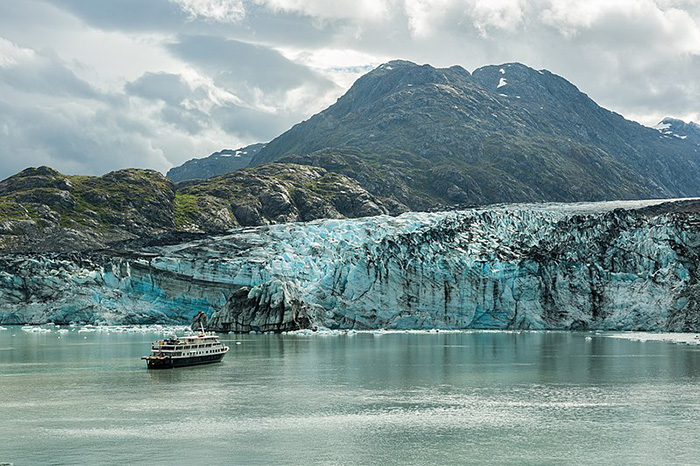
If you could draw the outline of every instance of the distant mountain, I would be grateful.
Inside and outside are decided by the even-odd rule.
[[[678,119],[666,117],[657,125],[653,127],[663,134],[663,136],[670,139],[673,138],[684,140],[695,144],[700,145],[700,125],[694,122],[687,123]]]
[[[193,179],[204,179],[242,169],[247,168],[251,160],[261,149],[265,147],[265,143],[257,143],[236,150],[226,149],[214,153],[207,157],[201,158],[196,158],[189,160],[183,164],[169,170],[166,176],[174,182],[178,182]]]
[[[331,107],[295,126],[266,145],[252,160],[251,166],[279,160],[319,166],[350,176],[396,211],[408,209],[429,209],[448,204],[478,204],[532,201],[568,201],[690,196],[700,195],[700,147],[690,139],[670,138],[656,130],[637,124],[601,107],[565,79],[545,70],[539,71],[517,63],[479,68],[472,74],[458,66],[443,69],[401,61],[391,61],[363,76]]]

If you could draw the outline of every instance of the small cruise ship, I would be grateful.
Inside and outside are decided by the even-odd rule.
[[[203,332],[196,335],[186,336],[179,338],[175,336],[167,339],[153,342],[150,355],[140,358],[146,360],[148,369],[170,368],[212,363],[220,362],[228,351],[229,347],[221,343],[216,335],[210,335]]]

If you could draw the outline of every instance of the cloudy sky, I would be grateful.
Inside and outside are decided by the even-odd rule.
[[[602,105],[642,124],[653,125],[666,115],[700,121],[700,0],[147,0],[0,0],[0,179],[29,166],[50,165],[68,174],[98,174],[129,166],[166,170],[193,157],[270,139],[334,102],[361,74],[386,61],[399,58],[441,67],[459,64],[469,70],[485,65],[517,61],[564,76]]]

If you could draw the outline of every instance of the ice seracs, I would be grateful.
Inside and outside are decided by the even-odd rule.
[[[579,329],[685,331],[700,329],[700,319],[692,300],[698,278],[696,245],[700,243],[700,217],[697,199],[564,204],[517,204],[450,212],[409,213],[396,217],[381,216],[352,220],[329,220],[233,230],[226,235],[148,249],[141,254],[75,261],[62,257],[13,258],[0,272],[0,323],[77,320],[76,315],[94,322],[121,324],[140,320],[168,322],[188,321],[201,309],[212,316],[208,327],[225,332],[284,332],[316,328],[336,330],[485,329]],[[24,282],[15,270],[34,278]],[[34,296],[38,299],[28,303],[25,296]]]

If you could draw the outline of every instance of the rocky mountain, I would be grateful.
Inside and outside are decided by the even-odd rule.
[[[351,218],[383,214],[388,210],[355,181],[339,174],[329,172],[322,168],[289,164],[273,163],[256,168],[243,170],[205,180],[196,180],[178,185],[176,194],[175,223],[179,230],[202,232],[220,232],[238,226],[254,226],[288,222],[307,221],[325,218]]]
[[[516,205],[437,213],[407,213],[397,217],[382,216],[351,220],[328,220],[237,229],[220,236],[196,238],[176,243],[82,254],[36,254],[0,256],[0,323],[122,323],[187,322],[200,310],[208,312],[212,329],[227,331],[284,331],[321,326],[337,329],[453,329],[476,328],[509,329],[602,329],[664,331],[700,331],[700,202],[691,201],[670,202],[630,201],[613,203]]]
[[[158,235],[174,230],[174,203],[175,195],[172,183],[158,172],[151,170],[128,169],[111,172],[101,177],[79,176],[68,176],[46,167],[28,169],[0,182],[0,251],[75,251],[102,247],[107,243]]]
[[[266,145],[262,143],[259,143],[234,150],[226,149],[214,153],[207,157],[191,159],[179,166],[171,168],[165,175],[174,182],[179,182],[184,180],[209,178],[228,173],[248,167],[253,157]]]
[[[674,138],[683,140],[700,146],[700,125],[694,122],[687,123],[678,119],[666,117],[657,125],[654,128],[661,132],[665,138],[672,139]]]
[[[0,182],[0,252],[80,251],[104,248],[111,244],[122,243],[166,235],[170,237],[179,233],[218,233],[237,226],[250,226],[292,221],[306,221],[321,218],[340,218],[376,215],[388,212],[381,202],[361,187],[355,180],[315,167],[278,163],[202,180],[192,180],[175,185],[157,171],[130,169],[115,171],[100,177],[65,175],[47,167],[31,168]]]
[[[269,143],[254,157],[251,166],[278,160],[313,165],[350,176],[397,211],[429,209],[441,205],[536,201],[564,201],[693,196],[700,194],[700,147],[689,139],[669,138],[655,130],[641,126],[601,107],[566,80],[546,70],[537,70],[515,63],[480,68],[471,73],[458,66],[442,69],[403,61],[391,61],[363,76],[334,105],[294,127]]]

